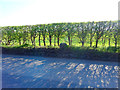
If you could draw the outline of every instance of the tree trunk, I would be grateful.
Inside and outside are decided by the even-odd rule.
[[[43,39],[44,46],[46,46],[45,40],[45,36],[44,34]]]
[[[117,47],[117,35],[114,35],[115,41],[115,47]]]
[[[106,40],[104,38],[104,42],[103,45],[105,45]]]
[[[50,34],[49,39],[50,47],[52,45],[52,41],[51,43],[52,40],[52,36]]]
[[[115,47],[117,47],[117,38],[115,38]]]
[[[10,41],[9,39],[6,45],[10,45]]]
[[[19,40],[19,45],[21,45],[21,40]]]
[[[35,47],[35,37],[33,37],[34,39],[34,49]]]
[[[32,45],[34,45],[32,38],[32,35],[31,38]]]
[[[110,37],[109,39],[109,48],[110,46]]]
[[[26,39],[24,37],[23,42],[24,45],[26,43]]]
[[[104,40],[102,36],[102,45],[104,45]]]
[[[92,47],[92,38],[90,38],[90,47]]]
[[[59,37],[58,35],[57,39],[58,47],[59,45]]]
[[[71,41],[70,45],[72,45],[72,38],[71,36]]]
[[[70,35],[68,35],[69,46],[70,44],[71,46],[70,39]]]
[[[26,37],[23,37],[23,44],[27,43],[26,42]]]
[[[54,35],[54,46],[56,46],[56,37]]]
[[[106,36],[105,36],[102,42],[103,44],[103,46],[105,46],[106,38]]]
[[[40,33],[39,36],[39,46],[41,46],[40,39]]]
[[[84,41],[82,41],[82,47],[84,47]]]
[[[95,46],[97,49],[98,45],[98,38],[96,41],[96,46]]]

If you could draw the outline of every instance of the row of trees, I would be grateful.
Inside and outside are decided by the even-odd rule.
[[[115,47],[117,47],[119,37],[118,28],[118,22],[116,21],[102,21],[100,22],[89,22],[83,23],[85,22],[77,23],[61,23],[45,24],[35,25],[17,26],[12,26],[0,27],[0,30],[2,30],[2,43],[8,45],[10,45],[12,42],[13,44],[17,42],[20,45],[28,43],[32,43],[32,45],[36,46],[35,40],[36,42],[36,38],[38,38],[39,44],[40,47],[41,45],[41,39],[43,42],[45,47],[46,45],[46,37],[50,38],[49,39],[49,44],[51,47],[52,43],[53,42],[54,42],[54,46],[56,46],[56,40],[59,47],[60,43],[60,39],[63,38],[67,37],[69,45],[72,45],[73,38],[75,37],[79,38],[79,39],[78,43],[82,43],[82,45],[83,47],[87,40],[89,40],[90,47],[92,47],[93,39],[95,40],[95,47],[98,47],[98,43],[101,38],[103,42],[103,45],[107,40],[110,47],[111,41],[112,39],[114,42]]]

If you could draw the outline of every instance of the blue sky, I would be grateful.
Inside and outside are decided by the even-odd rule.
[[[77,22],[98,21],[113,20],[117,20],[118,18],[118,1],[120,0],[0,0],[0,26],[19,25],[39,24],[49,23],[66,22]]]
[[[1,1],[0,5],[1,7],[1,12],[3,13],[0,14],[2,17],[3,18],[17,11],[18,10],[19,10],[23,7],[25,7],[25,3],[19,2],[13,2],[7,1],[9,2],[5,1]]]

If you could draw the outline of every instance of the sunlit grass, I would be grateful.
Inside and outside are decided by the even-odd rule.
[[[72,40],[72,45],[70,46],[68,46],[75,50],[79,50],[78,49],[82,50],[86,48],[89,49],[87,48],[97,50],[103,52],[109,52],[116,53],[114,52],[118,53],[120,49],[120,46],[117,47],[119,48],[115,48],[114,46],[114,42],[115,41],[111,40],[110,47],[109,46],[108,41],[107,39],[105,43],[102,42],[102,39],[100,39],[98,43],[98,47],[96,49],[95,47],[95,43],[96,45],[95,40],[96,39],[93,39],[92,46],[93,47],[90,47],[90,43],[89,39],[87,39],[84,45],[84,47],[82,47],[82,43],[80,41],[79,43],[79,38],[75,37],[73,37]],[[1,45],[2,47],[13,48],[34,48],[34,47],[31,42],[30,39],[28,43],[28,40],[26,41],[27,45],[26,46],[22,45],[21,44],[20,46],[18,42],[14,42],[14,44],[12,41],[10,45]],[[54,36],[52,39],[52,46],[50,46],[49,41],[48,35],[46,38],[46,42],[45,40],[46,44],[46,48],[59,48],[59,47],[57,43],[57,37],[55,43],[56,46],[54,46]],[[44,45],[42,36],[40,42],[41,46],[39,46],[39,41],[38,36],[35,40],[35,44],[36,44],[35,48],[45,48]],[[69,38],[65,37],[60,39],[60,43],[67,43],[65,44],[69,45],[68,39]],[[22,44],[24,43],[22,42],[21,42]]]

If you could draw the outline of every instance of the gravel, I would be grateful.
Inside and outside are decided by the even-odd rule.
[[[73,59],[69,59],[61,58],[63,59],[53,58],[49,58],[37,56],[29,56],[11,55],[3,54],[2,57],[2,87],[5,88],[118,88],[118,71],[119,67],[117,62],[107,62],[92,60],[94,61],[87,60]]]

